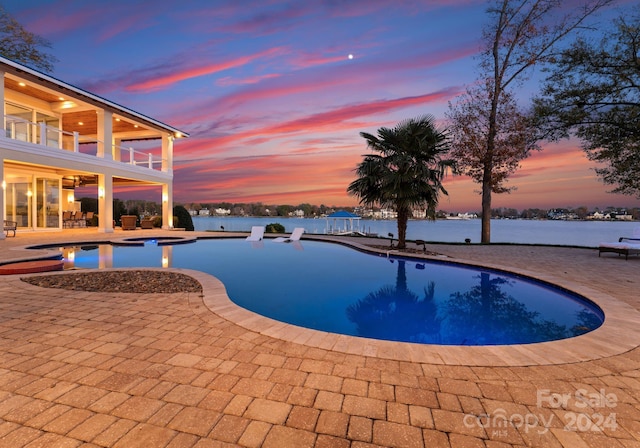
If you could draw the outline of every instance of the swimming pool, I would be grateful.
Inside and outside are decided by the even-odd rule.
[[[295,244],[276,243],[270,240],[254,243],[239,239],[200,240],[195,244],[164,245],[148,242],[142,247],[126,247],[103,245],[68,247],[63,249],[68,267],[83,268],[112,267],[177,267],[204,271],[218,278],[224,283],[231,300],[242,307],[279,321],[328,332],[385,340],[446,345],[488,345],[523,344],[569,338],[598,328],[604,322],[604,315],[598,307],[582,297],[544,283],[502,272],[447,263],[367,254],[341,245],[306,240]]]

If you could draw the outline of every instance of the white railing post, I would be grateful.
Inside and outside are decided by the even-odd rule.
[[[47,142],[47,137],[46,133],[47,133],[46,125],[44,122],[40,122],[42,123],[39,123],[40,133],[40,144],[46,146]]]
[[[134,150],[131,146],[129,149],[128,147],[129,152],[130,164],[135,165],[134,156]]]
[[[74,131],[73,134],[73,152],[78,153],[79,151],[79,135],[78,131]]]
[[[11,121],[10,124],[10,138],[15,139],[16,139],[16,134],[15,125],[16,125],[15,121]]]
[[[148,156],[148,167],[151,169],[153,169],[153,158],[151,153],[149,153]]]

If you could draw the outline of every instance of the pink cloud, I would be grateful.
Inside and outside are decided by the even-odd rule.
[[[332,133],[345,130],[362,129],[368,127],[370,123],[355,122],[351,120],[418,105],[425,105],[431,103],[444,102],[459,92],[458,88],[448,88],[440,91],[427,94],[388,100],[380,100],[340,107],[330,111],[309,115],[299,118],[270,125],[237,132],[224,136],[200,139],[196,141],[190,141],[181,148],[178,157],[197,154],[201,152],[207,152],[213,148],[217,148],[212,152],[224,151],[225,147],[244,140],[256,137],[265,141],[281,136],[302,133],[309,135],[313,135],[323,131]]]
[[[219,72],[247,64],[259,58],[270,57],[281,53],[283,48],[272,48],[253,54],[221,61],[216,63],[187,68],[186,67],[178,71],[157,76],[144,75],[138,80],[130,84],[126,88],[127,91],[144,91],[155,90],[167,87],[178,82]]]
[[[230,77],[219,78],[216,82],[217,85],[222,86],[244,85],[251,84],[256,84],[261,82],[265,80],[276,78],[283,76],[280,74],[271,73],[257,76],[243,78],[239,79]]]
[[[74,9],[70,1],[54,5],[43,5],[29,9],[17,15],[16,18],[29,30],[35,32],[39,35],[48,36],[71,33],[77,30],[79,25],[86,23],[94,23],[103,13],[103,9],[98,7],[82,9]],[[51,17],[56,17],[56,20],[51,20]]]
[[[181,164],[176,170],[176,179],[184,179],[188,183],[187,192],[201,192],[201,196],[208,197],[207,201],[217,201],[220,195],[224,195],[224,200],[240,201],[249,194],[255,194],[261,197],[266,197],[264,191],[279,192],[286,190],[288,194],[292,192],[326,191],[329,189],[344,196],[346,191],[345,177],[352,177],[354,168],[361,156],[353,154],[343,154],[337,159],[333,153],[311,153],[303,155],[291,155],[271,154],[258,156],[222,158],[206,166],[197,161]],[[277,198],[280,193],[268,194],[272,198]],[[176,190],[176,197],[181,197],[181,192]]]

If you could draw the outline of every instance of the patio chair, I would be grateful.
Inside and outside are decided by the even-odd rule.
[[[74,226],[82,227],[86,227],[86,215],[82,212],[75,212],[73,216]]]
[[[252,226],[251,233],[246,239],[248,241],[262,241],[264,235],[265,227],[263,226]]]
[[[89,226],[93,220],[94,212],[86,212],[85,217],[85,226]]]
[[[295,241],[299,241],[301,237],[304,232],[304,228],[298,227],[293,229],[293,231],[289,237],[278,237],[273,240],[275,242],[285,242],[287,243]]]
[[[140,225],[141,229],[153,229],[153,219],[150,217],[146,217],[140,221]]]
[[[66,228],[74,226],[73,225],[72,212],[70,211],[63,211],[62,222],[63,220],[63,228]]]

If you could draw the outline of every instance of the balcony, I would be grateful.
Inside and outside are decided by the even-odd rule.
[[[5,127],[4,137],[11,139],[35,144],[56,150],[78,153],[104,158],[103,154],[111,154],[114,161],[160,171],[167,166],[167,161],[161,157],[162,151],[161,144],[149,148],[149,143],[156,140],[145,140],[140,142],[132,142],[144,147],[146,151],[131,146],[107,145],[102,141],[85,136],[76,131],[70,132],[43,123],[36,123],[14,115],[4,115]],[[105,148],[102,153],[99,148]],[[162,140],[159,135],[157,140]]]

